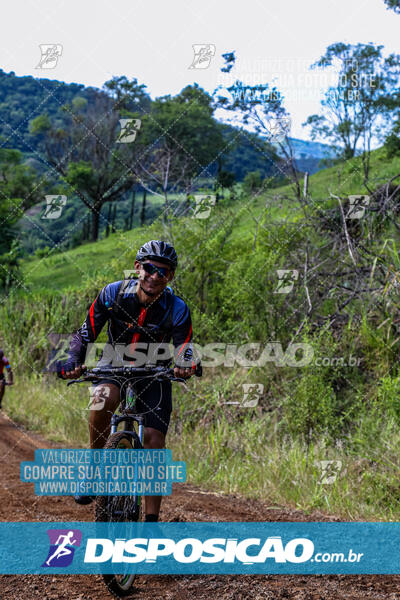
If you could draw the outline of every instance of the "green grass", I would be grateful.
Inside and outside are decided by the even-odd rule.
[[[180,389],[175,389],[173,414],[166,446],[172,449],[174,460],[186,460],[188,482],[207,489],[259,499],[271,505],[289,506],[310,513],[316,510],[350,520],[400,520],[400,485],[398,481],[400,448],[400,431],[392,424],[387,426],[380,440],[364,452],[347,451],[340,445],[333,448],[321,440],[307,448],[297,440],[280,437],[278,423],[271,416],[264,414],[255,419],[253,410],[223,406],[225,383],[209,375],[203,382],[189,382],[190,392],[182,393]],[[88,388],[84,385],[67,388],[66,383],[38,377],[29,380],[23,376],[16,378],[16,386],[7,389],[3,407],[12,419],[67,447],[88,447],[87,406],[89,399]],[[321,483],[322,471],[320,462],[324,460],[339,460],[342,464],[335,481],[330,484]],[[238,379],[228,399],[237,398]],[[203,404],[193,402],[201,395]]]
[[[127,262],[127,268],[133,268],[132,255],[137,246],[137,239],[139,230],[132,230],[127,232],[112,234],[107,238],[96,243],[89,243],[67,251],[41,259],[36,257],[22,262],[22,270],[25,286],[33,290],[51,290],[60,291],[80,288],[86,279],[95,279],[98,274],[112,275],[111,263],[121,252],[118,246],[120,242],[124,241],[128,257]],[[123,274],[118,272],[116,279],[122,278]]]
[[[6,389],[4,400],[4,408],[8,415],[17,422],[32,430],[42,433],[47,439],[68,445],[79,446],[87,446],[87,421],[89,397],[88,388],[77,385],[73,386],[73,394],[64,382],[58,381],[53,377],[42,377],[34,374],[29,378],[25,375],[17,376],[14,386]]]
[[[138,227],[128,231],[118,231],[94,243],[88,242],[73,249],[60,252],[53,251],[51,247],[48,256],[41,258],[33,255],[21,261],[21,269],[23,280],[24,291],[55,291],[62,292],[80,289],[84,283],[96,281],[100,277],[104,283],[117,280],[123,278],[123,272],[116,265],[117,260],[120,266],[123,259],[125,261],[124,268],[129,269],[134,269],[134,261],[138,247],[149,239],[149,235],[154,238],[165,238],[165,231],[162,222],[158,221],[150,226]],[[151,197],[152,206],[162,205],[163,199],[159,197]],[[171,202],[178,199],[178,194],[171,194],[169,198]]]
[[[342,197],[350,195],[369,194],[363,183],[364,178],[361,157],[356,157],[339,165],[321,170],[309,177],[309,203],[318,202],[329,199],[329,192]],[[298,207],[293,208],[293,189],[289,184],[278,188],[274,188],[260,195],[248,204],[249,209],[256,213],[261,211],[267,204],[271,211],[271,218],[283,219],[290,218],[299,213]],[[400,156],[388,160],[384,148],[380,148],[371,152],[371,163],[369,177],[369,185],[373,190],[385,183],[391,178],[400,173]],[[246,230],[251,223],[250,216],[241,221],[241,227]],[[303,190],[303,177],[300,181],[301,190]]]
[[[258,374],[274,404],[253,411],[229,407],[222,402],[239,398],[242,383],[255,376],[252,370],[231,369],[229,377],[221,370],[208,369],[202,380],[189,382],[191,393],[185,396],[177,389],[169,440],[175,459],[187,460],[189,481],[204,487],[310,511],[317,509],[349,519],[398,520],[400,516],[398,479],[400,448],[398,393],[397,380],[390,378],[382,385],[380,379],[388,372],[392,359],[388,347],[397,335],[390,323],[377,327],[376,317],[367,315],[361,326],[348,326],[347,343],[345,330],[341,330],[336,352],[342,355],[356,347],[363,359],[362,368],[348,383],[346,373],[340,372],[331,379],[343,386],[343,377],[349,386],[337,395],[338,405],[355,406],[359,397],[365,407],[350,434],[346,430],[336,445],[322,433],[307,448],[299,437],[290,436],[283,426],[286,413],[285,397],[291,386],[295,390],[294,405],[303,406],[307,397],[321,401],[324,379],[315,380],[316,394],[308,394],[306,385],[302,398],[296,386],[303,373],[291,378],[280,372],[270,375],[269,370]],[[32,380],[26,376],[27,364],[43,361],[48,331],[71,331],[81,323],[86,303],[103,284],[122,278],[122,268],[132,268],[137,248],[147,239],[164,238],[171,233],[160,221],[151,226],[113,234],[97,243],[89,243],[64,253],[24,261],[22,265],[25,280],[21,298],[12,299],[1,310],[7,348],[12,348],[14,362],[20,365],[15,388],[7,389],[5,406],[11,417],[68,446],[87,445],[87,388],[75,386],[68,388],[64,383],[38,375]],[[233,294],[243,308],[250,309],[252,299],[261,312],[254,314],[254,323],[242,317],[248,326],[247,340],[256,339],[254,331],[265,332],[264,321],[285,321],[278,309],[277,296],[265,297],[263,282],[256,289],[266,305],[245,286],[239,286],[231,266],[247,277],[255,264],[272,270],[294,248],[287,246],[284,226],[277,241],[273,239],[256,249],[252,261],[248,260],[256,230],[256,219],[260,220],[257,235],[274,236],[262,228],[263,223],[296,222],[303,217],[289,186],[269,190],[254,198],[242,197],[233,204],[226,199],[213,209],[217,219],[202,222],[186,218],[175,223],[172,232],[178,243],[177,248],[188,263],[193,255],[206,258],[197,270],[183,269],[184,293],[189,294],[195,330],[205,333],[203,342],[218,339],[227,331],[232,342],[243,333],[234,307],[224,313],[233,281]],[[332,193],[342,196],[365,193],[359,157],[345,163],[317,173],[310,178],[311,201],[322,202]],[[375,188],[400,172],[400,157],[388,162],[382,149],[371,153],[371,186]],[[209,283],[208,305],[205,310],[197,301],[198,270],[213,273],[214,263],[229,270],[224,283]],[[343,468],[334,484],[321,484],[320,460],[340,460]],[[398,257],[395,251],[387,260],[398,271]],[[381,412],[367,414],[376,400]],[[233,228],[230,235],[223,229],[232,220]],[[226,237],[222,262],[218,255]],[[362,313],[363,306],[355,305],[355,315]],[[223,324],[218,318],[220,311],[227,316]],[[57,293],[64,296],[61,303]]]
[[[95,243],[89,243],[71,250],[42,259],[34,257],[21,262],[26,287],[32,290],[48,289],[60,291],[79,288],[85,279],[94,280],[99,275],[105,276],[103,281],[120,279],[123,274],[113,268],[113,260],[126,255],[126,269],[132,268],[136,249],[144,240],[148,229],[156,236],[164,237],[164,227],[160,223],[150,228],[137,228],[126,232],[117,232]],[[225,203],[232,216],[226,216],[223,209],[220,215],[221,224],[230,218],[235,220],[231,243],[253,239],[256,227],[255,220],[262,215],[267,222],[296,221],[302,217],[302,213],[294,199],[291,185],[269,190],[259,195],[244,197],[229,207],[229,201]],[[329,199],[329,191],[337,195],[366,194],[360,157],[356,157],[341,165],[322,170],[310,177],[310,203]],[[388,160],[385,155],[383,148],[371,152],[371,185],[374,189],[392,177],[400,173],[400,157]],[[161,199],[153,198],[152,202],[161,203]],[[176,197],[171,194],[171,201]]]

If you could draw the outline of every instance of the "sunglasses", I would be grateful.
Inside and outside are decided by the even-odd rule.
[[[158,273],[158,277],[165,278],[169,275],[170,272],[169,268],[165,267],[158,267],[151,263],[142,263],[143,268],[149,275],[153,275],[154,273]]]

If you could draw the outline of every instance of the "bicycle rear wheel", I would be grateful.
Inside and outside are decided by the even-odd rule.
[[[96,498],[95,511],[95,522],[135,522],[141,519],[141,500],[140,496],[99,496]],[[128,594],[134,582],[136,575],[129,573],[119,575],[107,574],[102,575],[105,583],[110,591],[120,597]],[[142,444],[134,431],[132,436],[122,432],[118,432],[110,436],[104,448],[107,449],[143,449]]]

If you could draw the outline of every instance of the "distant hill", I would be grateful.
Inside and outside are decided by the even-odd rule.
[[[2,146],[19,149],[31,159],[38,159],[38,139],[29,134],[29,122],[46,111],[51,118],[59,119],[62,125],[62,114],[58,111],[63,104],[70,103],[77,96],[85,97],[89,102],[100,90],[75,83],[67,83],[29,76],[16,76],[14,72],[6,73],[0,69],[0,142]],[[274,175],[277,170],[273,146],[265,153],[265,145],[256,134],[240,132],[231,126],[222,125],[227,142],[227,149],[222,158],[222,168],[235,174],[237,181],[242,181],[247,172],[259,170],[264,177]],[[329,146],[315,142],[293,139],[298,168],[302,171],[317,172],[320,159],[327,155],[332,155],[332,150]],[[216,173],[217,167],[216,162],[210,169]],[[34,166],[39,167],[39,162],[35,160]]]
[[[293,148],[297,166],[298,169],[303,172],[308,171],[311,175],[321,169],[320,163],[321,159],[330,158],[334,158],[336,154],[335,150],[329,145],[317,142],[301,140],[296,138],[291,138],[290,141]]]
[[[14,72],[6,73],[0,69],[0,142],[3,147],[18,149],[33,157],[37,151],[38,140],[29,134],[29,122],[46,111],[50,117],[56,117],[61,106],[72,101],[75,96],[83,96],[90,100],[91,95],[97,91],[93,88],[86,88],[82,85],[73,83],[69,84],[53,80],[36,78],[29,76],[17,77]]]

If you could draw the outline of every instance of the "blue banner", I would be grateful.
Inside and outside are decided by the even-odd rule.
[[[35,461],[20,462],[20,477],[22,482],[35,483],[35,495],[103,495],[170,495],[172,491],[172,482],[186,482],[186,464],[182,461],[172,461],[172,450],[136,449],[37,449],[35,453]]]
[[[5,574],[81,574],[104,573],[171,574],[400,574],[400,523],[252,523],[225,522],[215,523],[105,523],[83,522],[59,523],[17,523],[0,523],[0,573]]]

